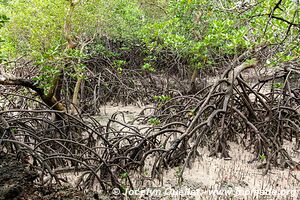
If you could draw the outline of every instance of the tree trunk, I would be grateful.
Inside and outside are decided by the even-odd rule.
[[[71,108],[71,112],[72,114],[76,114],[77,113],[76,106],[78,106],[78,98],[81,84],[82,80],[79,76],[79,78],[77,80],[74,90],[73,95]]]
[[[79,3],[80,3],[80,0],[70,0],[69,3],[70,1],[69,9],[66,17],[64,29],[65,35],[65,39],[66,39],[68,43],[67,45],[67,49],[75,49],[77,45],[74,41],[72,34],[72,17],[73,15],[75,10],[75,6]],[[78,105],[78,98],[80,90],[81,82],[82,82],[82,78],[79,76],[77,79],[72,98],[71,112],[72,114],[76,114],[77,112],[76,108]]]
[[[198,75],[198,69],[194,69],[190,82],[190,87],[188,93],[189,94],[195,94],[197,91],[196,83],[196,79]]]
[[[4,85],[8,85],[15,86],[13,85],[20,86],[21,86],[29,88],[35,91],[40,97],[47,106],[52,109],[60,111],[66,111],[66,109],[64,105],[61,102],[57,101],[56,97],[53,95],[46,95],[44,89],[41,88],[36,85],[35,82],[29,79],[15,78],[8,76],[4,74],[1,74],[0,77],[0,84]]]

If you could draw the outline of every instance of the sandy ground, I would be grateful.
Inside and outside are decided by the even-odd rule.
[[[193,165],[191,169],[187,169],[184,174],[184,180],[182,186],[186,190],[197,190],[196,195],[191,195],[188,199],[215,199],[218,197],[222,199],[230,198],[239,199],[297,199],[300,188],[300,182],[296,179],[300,179],[300,172],[286,169],[273,168],[267,175],[264,175],[264,169],[256,169],[264,161],[256,161],[249,164],[249,161],[253,160],[253,155],[239,145],[230,143],[231,149],[230,154],[232,158],[231,160],[226,160],[213,157],[208,157],[209,153],[206,148],[200,149],[201,156],[199,158]],[[179,188],[177,181],[177,169],[172,169],[165,173],[163,186],[167,188]],[[290,152],[296,161],[300,159],[300,153]],[[270,191],[279,193],[275,195],[270,195],[265,192]],[[221,193],[224,191],[230,192],[228,195]],[[180,199],[173,195],[173,199]],[[260,195],[263,191],[266,195]],[[236,191],[231,193],[230,191]]]
[[[247,151],[240,145],[233,143],[229,143],[231,148],[230,152],[231,160],[226,160],[214,157],[209,157],[209,151],[205,148],[199,149],[200,155],[191,168],[185,170],[183,183],[179,186],[178,181],[178,173],[180,168],[170,169],[164,173],[162,182],[154,181],[145,181],[141,186],[141,178],[135,179],[135,185],[139,185],[135,191],[128,190],[126,194],[133,194],[138,199],[164,199],[168,200],[179,199],[266,199],[300,199],[298,195],[300,191],[300,171],[287,169],[273,168],[269,171],[267,175],[263,175],[265,170],[256,168],[265,161],[260,160],[249,163],[249,161],[253,160],[254,156],[251,152]],[[102,123],[106,123],[111,115],[118,111],[122,111],[126,113],[126,122],[134,119],[143,108],[132,106],[106,106],[102,108],[103,114],[97,118]],[[292,149],[292,143],[286,143],[286,148],[295,161],[300,161],[300,153]]]
[[[137,187],[136,190],[127,190],[126,193],[139,199],[161,199],[165,200],[186,199],[256,199],[300,199],[300,171],[287,169],[273,168],[264,176],[265,169],[258,169],[257,167],[266,161],[260,160],[253,161],[254,155],[239,144],[229,143],[231,148],[230,152],[231,160],[226,160],[221,158],[209,157],[209,152],[205,147],[198,150],[200,154],[199,158],[195,161],[190,169],[185,169],[182,183],[178,184],[178,176],[180,168],[176,168],[170,169],[164,172],[162,181],[147,180],[143,177],[136,174],[128,174],[135,177],[134,184]],[[99,116],[94,117],[102,124],[106,124],[111,116],[116,112],[123,112],[125,115],[125,121],[128,122],[134,119],[146,107],[130,106],[120,106],[107,105],[99,109],[103,112]],[[300,151],[293,151],[293,143],[286,142],[285,147],[292,158],[296,161],[300,162]],[[251,73],[245,73],[244,78],[254,81],[258,78]],[[275,69],[270,68],[258,73],[267,75]],[[210,78],[207,83],[213,83],[216,79]],[[118,190],[116,191],[116,199],[118,199]],[[74,176],[69,176],[69,178],[74,179]],[[118,120],[124,120],[119,117]],[[266,86],[271,88],[271,85]]]

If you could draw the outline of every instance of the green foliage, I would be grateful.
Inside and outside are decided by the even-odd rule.
[[[6,22],[8,22],[10,18],[5,15],[0,15],[0,28],[2,28]]]
[[[6,15],[6,12],[2,11],[2,6],[6,4],[8,2],[4,1],[0,1],[0,30],[4,27],[5,23],[9,22],[10,18]],[[3,38],[1,34],[0,35],[0,63],[2,63],[2,62],[7,60],[7,56],[6,52],[2,46],[5,44],[5,39]]]
[[[119,38],[123,40],[131,40],[136,37],[137,37],[137,33],[138,31],[141,27],[143,23],[142,18],[142,13],[136,0],[131,1],[127,0],[123,0],[123,1],[118,0],[116,1],[112,1],[108,2],[105,6],[107,9],[105,12],[108,14],[104,16],[104,20],[107,20],[107,23],[105,23],[103,28],[104,28],[106,33],[115,38]]]
[[[275,83],[271,86],[273,86],[273,88],[278,89],[282,89],[284,86],[284,84],[282,83],[277,82],[279,83]]]
[[[253,65],[258,62],[257,61],[256,59],[249,59],[245,61],[245,64],[249,65],[247,66]]]
[[[182,167],[181,166],[177,166],[179,167],[176,167],[175,172],[175,176],[176,178],[180,178],[180,175],[182,171]]]
[[[264,1],[258,6],[249,6],[244,8],[239,8],[236,2],[232,1],[225,2],[225,5],[217,1],[192,0],[169,1],[168,14],[169,17],[157,22],[145,25],[141,31],[142,38],[150,52],[159,52],[167,50],[175,52],[187,60],[191,67],[200,68],[217,65],[216,57],[230,57],[239,54],[243,51],[258,45],[275,43],[285,38],[286,31],[288,28],[288,24],[280,20],[270,20],[266,14],[271,12],[277,1]],[[284,10],[277,9],[275,14],[286,19],[293,19],[293,15],[296,11],[295,3],[290,1],[284,3]],[[294,56],[287,56],[287,52],[284,52],[280,59],[285,58],[284,60],[291,60]],[[295,29],[292,29],[291,33],[294,32],[295,37],[297,34]]]
[[[114,60],[113,62],[115,67],[121,67],[125,65],[126,63],[126,61],[124,60]]]
[[[33,80],[34,80],[38,82],[40,86],[46,90],[46,93],[53,85],[53,77],[59,74],[60,72],[60,70],[55,67],[46,65],[40,67],[41,75],[33,78]]]
[[[64,36],[64,25],[68,10],[69,2],[65,0],[52,1],[48,0],[5,0],[0,3],[0,61],[7,60],[13,60],[22,56],[29,60],[34,60],[42,75],[36,79],[48,88],[51,84],[51,79],[57,72],[68,64],[72,70],[67,71],[71,76],[84,78],[85,66],[80,63],[85,58],[101,54],[112,60],[118,74],[122,74],[123,70],[127,63],[119,58],[121,53],[107,48],[100,38],[104,36],[114,41],[121,41],[127,44],[137,44],[142,48],[145,55],[144,63],[140,68],[150,73],[158,70],[156,63],[161,55],[170,54],[186,63],[193,69],[218,66],[238,56],[248,49],[267,44],[275,44],[280,43],[280,47],[268,59],[267,64],[272,66],[299,58],[300,47],[297,27],[291,26],[286,22],[297,24],[299,21],[296,2],[291,0],[281,2],[280,9],[273,9],[278,1],[270,0],[256,2],[252,0],[240,6],[243,1],[174,0],[118,0],[112,1],[96,0],[82,1],[76,6],[75,11],[71,18],[72,26],[72,34],[78,44],[78,49],[65,51],[66,43]],[[120,48],[121,51],[130,51],[130,45],[125,45]],[[83,45],[88,40],[94,40],[93,45]],[[276,18],[270,18],[271,13]]]
[[[274,43],[284,39],[288,24],[280,20],[270,20],[266,14],[271,12],[277,1],[271,0],[260,2],[259,6],[250,6],[244,10],[237,7],[236,1],[228,1],[224,5],[217,1],[195,0],[148,1],[128,0],[105,1],[101,0],[93,0],[89,1],[82,1],[77,8],[72,20],[74,33],[78,37],[83,38],[97,34],[109,35],[109,37],[124,40],[138,40],[146,44],[149,53],[159,52],[167,49],[175,52],[187,59],[190,65],[199,68],[216,64],[215,58],[216,54],[225,56],[237,54],[239,50],[264,43]],[[24,2],[13,0],[7,3],[8,5],[1,8],[13,18],[2,33],[7,38],[8,44],[15,48],[15,52],[30,52],[32,56],[36,56],[54,46],[65,44],[62,32],[68,4],[66,0],[50,1],[32,0]],[[296,11],[295,3],[291,1],[286,1],[283,9],[276,9],[274,15],[287,19],[293,19]],[[103,46],[96,44],[95,49],[100,52],[104,51]],[[152,70],[146,62],[144,68]],[[1,16],[0,22],[4,21]],[[292,33],[296,33],[293,28]]]
[[[260,156],[259,154],[259,160],[263,162],[264,161],[266,160],[266,155],[265,154],[261,154]]]
[[[162,103],[163,102],[169,101],[171,98],[171,96],[167,95],[162,95],[158,96],[153,96],[153,100],[157,101]]]
[[[125,60],[114,60],[113,63],[113,65],[116,69],[119,74],[122,74],[124,66],[125,66],[126,62]]]
[[[122,179],[127,179],[129,175],[128,172],[122,172],[124,173],[120,173],[121,180]]]
[[[154,67],[150,66],[152,65],[148,63],[145,63],[142,67],[143,70],[150,72],[155,72],[156,71]]]
[[[2,35],[7,39],[7,45],[12,46],[10,53],[12,57],[24,54],[29,54],[35,58],[48,51],[50,49],[63,43],[61,38],[65,9],[64,1],[52,1],[48,0],[44,1],[39,0],[21,1],[12,0],[8,2],[8,4],[5,8],[7,15],[11,17],[10,23],[8,23],[2,31]]]
[[[150,124],[154,126],[160,125],[161,123],[159,119],[155,117],[153,117],[149,119],[148,122]]]

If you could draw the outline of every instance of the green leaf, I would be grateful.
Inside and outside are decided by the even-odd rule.
[[[160,124],[161,124],[161,123],[159,119],[155,117],[153,117],[149,119],[148,122],[149,123],[152,125],[156,126]]]
[[[120,174],[120,176],[123,180],[124,179],[128,178],[129,175],[128,172],[124,172]]]
[[[259,157],[260,161],[264,161],[266,158],[265,154],[263,154],[259,155]]]

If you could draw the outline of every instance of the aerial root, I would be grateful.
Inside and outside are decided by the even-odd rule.
[[[255,154],[255,160],[263,160],[263,165],[259,166],[265,168],[265,174],[273,166],[294,168],[300,165],[289,156],[289,150],[284,147],[285,141],[295,142],[295,149],[299,149],[300,117],[299,107],[300,103],[299,88],[295,87],[291,81],[293,76],[300,76],[296,72],[287,70],[276,74],[269,79],[261,80],[256,83],[250,84],[242,77],[245,65],[238,70],[230,69],[215,83],[204,88],[195,95],[182,95],[176,96],[164,102],[159,102],[156,107],[143,111],[140,116],[128,123],[122,112],[115,113],[104,127],[94,118],[81,115],[75,116],[60,112],[51,110],[36,99],[1,91],[3,104],[7,109],[0,112],[1,151],[14,155],[39,171],[41,184],[59,183],[66,180],[60,175],[75,171],[80,175],[76,183],[79,188],[86,189],[99,185],[103,191],[107,192],[116,187],[123,191],[124,184],[131,188],[136,187],[130,172],[139,171],[141,175],[144,169],[150,168],[152,178],[158,178],[164,168],[182,166],[178,179],[183,180],[183,172],[187,167],[191,167],[194,160],[200,155],[198,151],[200,147],[207,146],[213,156],[219,156],[230,160],[230,142],[240,143]],[[152,118],[156,118],[159,124],[149,124]],[[65,116],[61,118],[52,118],[55,114]],[[29,110],[34,104],[37,109]],[[148,180],[148,176],[142,175],[143,179]],[[283,83],[275,85],[279,82]]]

